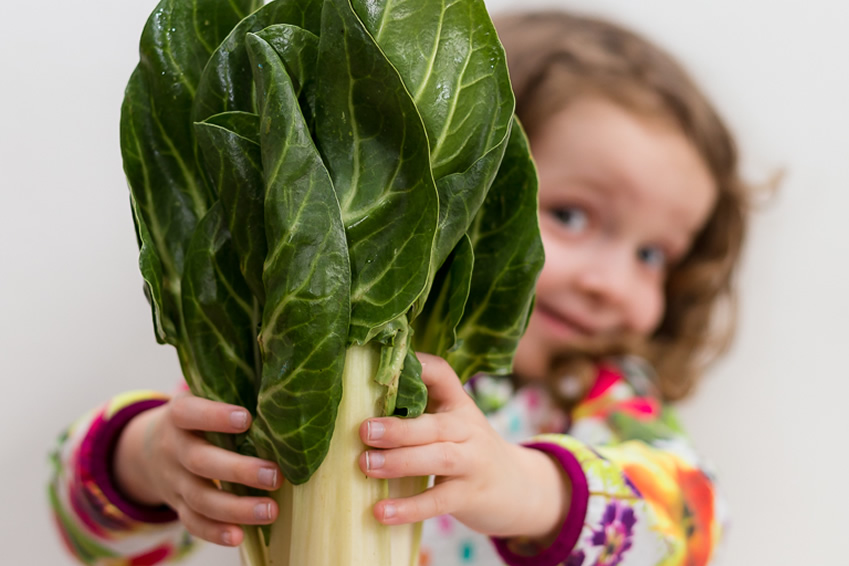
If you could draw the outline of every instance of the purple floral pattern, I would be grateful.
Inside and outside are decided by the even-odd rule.
[[[602,547],[601,552],[593,565],[597,566],[616,566],[622,561],[624,554],[633,545],[633,527],[636,522],[636,516],[633,509],[617,501],[613,501],[606,508],[599,528],[593,530],[591,541],[593,546]]]

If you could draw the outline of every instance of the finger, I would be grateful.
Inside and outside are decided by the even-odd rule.
[[[412,477],[432,475],[441,476],[454,476],[461,475],[466,471],[469,458],[462,452],[460,444],[449,442],[421,446],[400,448],[389,450],[370,450],[361,454],[358,462],[361,470],[369,477],[380,478],[391,478]]]
[[[438,516],[452,513],[461,507],[465,498],[462,484],[454,482],[448,482],[429,489],[420,494],[411,497],[400,499],[388,499],[379,501],[373,509],[374,516],[382,523],[388,525],[394,525],[418,522]]]
[[[213,401],[190,395],[178,395],[169,402],[172,404],[170,413],[174,423],[180,428],[188,430],[218,432],[226,433],[243,432],[250,426],[251,418],[250,413],[244,408],[234,405]]]
[[[243,530],[236,525],[210,520],[192,509],[184,502],[176,507],[180,521],[190,533],[196,537],[219,545],[228,546],[237,546],[242,543],[243,535]]]
[[[360,426],[359,433],[361,439],[365,445],[381,448],[392,448],[404,446],[416,446],[441,442],[461,442],[467,440],[469,436],[468,425],[454,413],[438,413],[436,414],[424,414],[415,418],[397,418],[393,417],[369,419]]]
[[[211,520],[219,522],[252,525],[269,524],[276,519],[278,511],[277,504],[269,498],[241,496],[221,491],[214,487],[212,483],[197,477],[191,477],[182,490],[183,498],[186,504],[194,511]]]
[[[266,490],[274,490],[280,486],[282,477],[277,464],[257,458],[245,456],[217,447],[203,439],[189,434],[188,447],[178,453],[178,458],[181,464],[189,471],[202,478],[213,479],[240,484]]]
[[[428,390],[428,412],[450,409],[467,402],[471,399],[464,389],[456,373],[445,360],[437,356],[421,353],[416,353],[422,366],[422,380]]]

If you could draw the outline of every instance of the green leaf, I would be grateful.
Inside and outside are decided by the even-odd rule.
[[[424,413],[427,403],[427,389],[421,378],[422,367],[414,352],[408,350],[400,378],[394,415],[409,418],[417,417]]]
[[[387,57],[400,74],[413,97],[429,136],[432,170],[437,183],[440,210],[438,236],[433,255],[433,271],[439,268],[466,230],[482,202],[499,166],[509,135],[515,101],[509,80],[504,51],[482,0],[449,0],[422,2],[418,0],[399,0],[392,2],[374,2],[370,0],[354,0],[353,6]]]
[[[306,30],[296,26],[287,24],[280,24],[267,27],[256,34],[270,44],[281,58],[292,82],[296,95],[300,96],[304,86],[314,80],[316,63],[318,58],[319,40],[318,36]]]
[[[456,329],[462,318],[469,293],[474,265],[474,254],[469,237],[465,234],[435,276],[430,294],[422,312],[415,322],[414,346],[416,351],[434,354],[444,358],[454,349],[457,343]]]
[[[256,33],[274,24],[292,24],[317,35],[320,29],[320,24],[322,0],[276,0],[267,4],[240,22],[224,40],[212,56],[202,75],[193,111],[194,120],[200,122],[213,115],[231,111],[239,111],[257,113],[253,75],[245,41],[247,33]]]
[[[156,339],[159,344],[176,344],[178,339],[175,322],[171,317],[176,310],[172,307],[165,307],[162,289],[162,269],[161,262],[155,248],[152,243],[149,231],[138,213],[135,201],[131,193],[130,198],[139,249],[139,265],[145,284],[145,293],[151,307]]]
[[[475,259],[470,291],[464,315],[457,333],[461,344],[447,359],[463,382],[479,371],[497,374],[509,373],[517,344],[524,331],[534,295],[535,282],[543,263],[544,257],[538,226],[536,171],[530,155],[527,139],[517,121],[514,127],[499,173],[469,232]]]
[[[279,55],[293,83],[294,90],[300,101],[302,112],[311,132],[314,131],[315,114],[316,84],[315,78],[319,44],[318,36],[302,28],[287,24],[278,24],[266,28],[257,34],[269,43]]]
[[[267,250],[264,222],[264,210],[265,190],[259,141],[259,117],[254,114],[239,112],[228,112],[213,116],[201,123],[195,125],[197,138],[213,183],[217,190],[229,230],[232,234],[234,246],[239,256],[239,268],[252,292],[262,304],[265,299],[265,291],[262,279],[262,272]]]
[[[182,288],[183,311],[188,341],[201,379],[201,383],[189,383],[193,393],[204,398],[242,406],[255,413],[258,363],[254,330],[259,322],[258,308],[240,272],[238,261],[220,204],[216,203],[198,225],[188,250]]]
[[[434,179],[439,179],[447,174],[465,171],[507,136],[514,108],[514,97],[507,76],[506,58],[483,0],[447,0],[423,2],[419,0],[398,0],[391,2],[374,2],[370,0],[353,0],[353,6],[382,50],[403,78],[425,123],[430,140]]]
[[[180,283],[186,251],[198,220],[205,214],[213,198],[212,192],[198,163],[190,116],[193,99],[201,73],[214,49],[239,20],[256,7],[256,0],[162,0],[148,19],[140,44],[140,61],[127,86],[121,116],[121,146],[125,171],[134,201],[136,213],[145,226],[150,237],[147,241],[159,257],[161,272],[161,317],[178,325],[180,320]],[[175,335],[182,334],[182,328],[175,326]]]
[[[292,83],[280,58],[271,46],[256,35],[250,34],[248,44],[260,103],[262,158],[267,191],[265,213],[267,240],[271,243],[263,274],[267,295],[263,313],[261,338],[263,373],[254,438],[259,451],[273,451],[286,479],[298,485],[307,480],[326,455],[342,390],[341,382],[350,312],[350,274],[345,236],[339,207],[329,175],[315,147],[301,112]]]
[[[345,0],[328,0],[323,9],[318,62],[316,114],[316,133],[318,144],[330,172],[342,211],[348,242],[352,275],[351,301],[352,311],[349,339],[355,343],[365,343],[383,326],[406,312],[427,286],[431,251],[438,215],[437,193],[430,169],[427,137],[414,103],[398,73],[386,59]]]

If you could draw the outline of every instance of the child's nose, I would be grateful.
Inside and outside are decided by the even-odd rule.
[[[584,263],[584,267],[579,274],[578,281],[581,290],[592,297],[595,301],[608,303],[619,306],[625,303],[630,293],[634,291],[632,262],[628,253],[624,250],[600,246]]]

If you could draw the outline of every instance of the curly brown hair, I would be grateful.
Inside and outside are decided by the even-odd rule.
[[[733,137],[711,103],[675,58],[639,35],[609,21],[555,11],[498,15],[493,19],[506,52],[517,103],[516,111],[531,140],[544,120],[581,96],[602,96],[633,112],[671,120],[688,138],[706,163],[719,191],[716,205],[686,257],[671,269],[666,281],[666,311],[654,334],[637,344],[632,339],[613,347],[584,354],[592,361],[605,354],[639,353],[655,367],[659,392],[666,400],[678,400],[690,393],[706,367],[727,349],[735,327],[736,297],[733,283],[745,233],[749,190],[738,171],[738,153]],[[554,374],[574,365],[574,356],[570,356]]]

